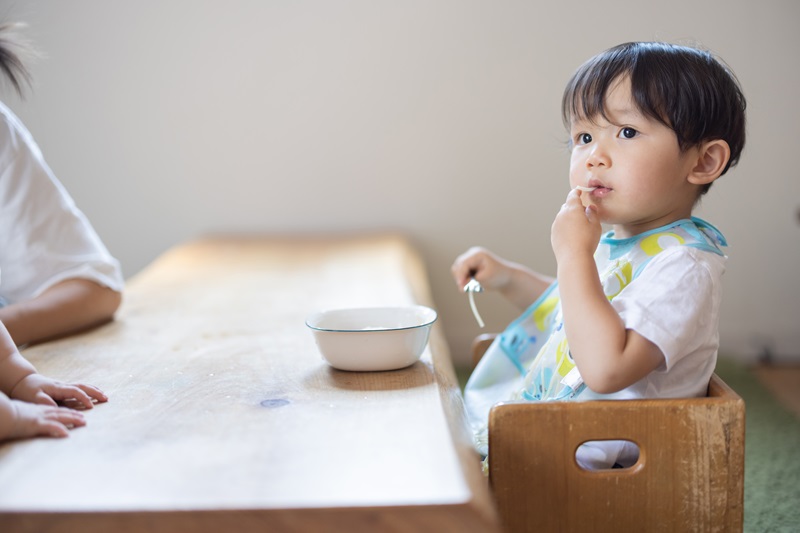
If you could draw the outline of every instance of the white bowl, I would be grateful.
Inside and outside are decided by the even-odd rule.
[[[378,371],[404,368],[416,362],[423,352],[428,340],[431,328],[438,315],[433,309],[423,306],[408,306],[406,307],[354,308],[322,311],[311,314],[306,321],[325,360],[332,366],[340,370],[357,371]]]

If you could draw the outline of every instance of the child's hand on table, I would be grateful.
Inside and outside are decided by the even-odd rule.
[[[55,407],[57,402],[64,403],[73,408],[91,409],[95,403],[107,402],[108,398],[102,391],[92,385],[80,384],[68,384],[49,378],[37,373],[33,373],[20,380],[12,390],[10,394],[10,398],[27,402]]]
[[[0,395],[0,407],[3,407],[2,411],[10,411],[10,419],[7,424],[0,424],[5,431],[5,434],[0,434],[0,441],[8,439],[17,439],[41,436],[50,437],[67,437],[69,429],[85,425],[85,420],[82,413],[69,408],[46,405],[39,405],[18,400],[7,399],[4,395]]]

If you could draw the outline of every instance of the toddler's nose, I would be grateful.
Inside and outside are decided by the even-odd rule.
[[[590,153],[587,159],[586,164],[587,168],[590,168],[602,166],[610,166],[610,159],[608,153],[602,146],[600,143],[596,143]]]

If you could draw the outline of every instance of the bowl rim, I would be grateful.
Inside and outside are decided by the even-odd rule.
[[[306,326],[312,330],[324,332],[369,333],[409,330],[427,327],[431,326],[438,318],[438,312],[429,306],[415,304],[417,305],[395,306],[353,307],[351,308],[336,308],[317,311],[308,316],[305,321]],[[359,329],[337,328],[329,328],[312,325],[310,322],[313,318],[317,318],[325,314],[346,311],[369,311],[392,310],[398,310],[401,309],[422,309],[432,313],[432,318],[424,323],[411,326],[397,327],[391,327],[376,329]]]

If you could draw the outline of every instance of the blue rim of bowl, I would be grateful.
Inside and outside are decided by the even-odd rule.
[[[430,326],[438,320],[438,312],[430,307],[421,305],[411,306],[414,307],[422,307],[433,312],[433,317],[430,321],[420,324],[412,326],[391,328],[369,329],[341,329],[323,328],[311,325],[308,321],[310,317],[305,320],[305,325],[309,328],[316,331],[331,332],[364,333],[390,331],[398,331],[415,329]],[[365,310],[374,309],[389,309],[400,308],[398,307],[385,306],[387,307],[363,308],[352,308],[355,309]],[[342,310],[344,309],[332,309],[314,313],[312,316],[321,313],[332,311]]]

